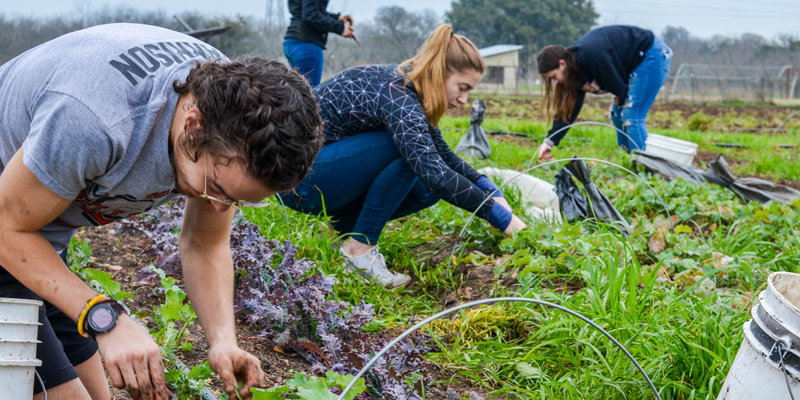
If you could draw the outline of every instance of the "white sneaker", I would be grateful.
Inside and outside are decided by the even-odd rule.
[[[345,264],[347,269],[361,275],[370,280],[374,280],[384,286],[395,288],[403,286],[409,283],[411,279],[408,275],[400,273],[391,273],[386,266],[384,255],[380,254],[377,248],[373,248],[363,255],[358,257],[351,257],[345,252],[343,248],[339,249],[346,259]]]

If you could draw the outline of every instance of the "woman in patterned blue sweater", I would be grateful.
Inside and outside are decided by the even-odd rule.
[[[410,278],[404,274],[390,272],[376,246],[382,231],[388,221],[408,215],[433,205],[441,199],[476,214],[507,234],[526,226],[511,212],[508,204],[491,180],[480,174],[450,150],[437,126],[446,110],[466,103],[468,94],[477,84],[484,70],[483,60],[474,45],[465,37],[454,34],[450,26],[442,25],[433,32],[415,57],[399,65],[374,65],[354,67],[341,72],[315,88],[325,129],[325,144],[304,181],[295,190],[281,195],[287,206],[302,212],[318,214],[324,211],[332,217],[333,228],[350,236],[341,248],[349,269],[386,286],[398,287],[408,283]],[[493,197],[481,206],[488,196]]]

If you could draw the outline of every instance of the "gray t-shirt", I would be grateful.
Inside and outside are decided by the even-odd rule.
[[[20,147],[24,150],[23,162],[44,185],[63,198],[74,200],[65,212],[40,230],[59,252],[65,248],[77,227],[102,225],[152,209],[175,197],[175,178],[168,147],[169,133],[179,96],[171,86],[175,80],[183,81],[197,62],[209,59],[228,60],[219,51],[203,42],[178,32],[152,26],[132,24],[108,24],[70,33],[31,49],[0,67],[0,173]]]

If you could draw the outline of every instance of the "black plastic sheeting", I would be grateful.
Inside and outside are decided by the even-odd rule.
[[[705,184],[704,169],[692,166],[678,163],[659,157],[641,150],[634,150],[634,156],[633,161],[644,166],[647,171],[653,174],[659,175],[663,178],[670,180],[677,178],[682,178],[688,181],[698,184]]]
[[[560,209],[565,219],[570,222],[587,218],[585,217],[590,214],[588,202],[579,188],[572,179],[571,173],[563,167],[555,176],[555,190],[559,199]]]
[[[716,160],[708,163],[709,168],[705,171],[704,176],[708,181],[727,188],[737,194],[739,198],[746,202],[753,201],[761,203],[765,203],[771,200],[777,201],[786,204],[792,203],[800,197],[800,192],[792,188],[765,180],[757,178],[747,177],[737,177],[731,170],[724,158],[720,155]]]
[[[749,177],[737,177],[732,171],[722,155],[715,160],[708,163],[709,168],[705,170],[693,166],[676,163],[643,151],[635,150],[634,163],[643,165],[648,172],[659,175],[669,180],[681,178],[696,184],[703,184],[710,182],[726,188],[732,191],[744,202],[756,201],[762,204],[772,200],[787,204],[792,203],[800,197],[800,192],[790,187],[762,179]]]
[[[565,219],[571,222],[576,220],[593,219],[605,222],[615,227],[626,236],[630,231],[630,227],[627,221],[618,211],[609,200],[597,187],[592,181],[589,168],[583,160],[572,160],[560,171],[555,175],[555,190],[558,195],[561,210]],[[571,178],[573,177],[582,184],[584,191],[580,190]]]
[[[483,159],[487,158],[491,156],[491,148],[484,129],[481,125],[486,113],[486,104],[484,100],[476,100],[472,106],[472,113],[470,117],[470,126],[467,132],[460,140],[455,150],[456,153],[466,154]]]

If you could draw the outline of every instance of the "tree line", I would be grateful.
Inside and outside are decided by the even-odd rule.
[[[431,11],[410,11],[400,6],[381,7],[371,21],[356,21],[358,43],[332,34],[325,53],[326,76],[353,65],[372,63],[396,63],[411,57],[434,28],[442,22],[450,23],[456,31],[467,36],[479,47],[501,44],[519,44],[526,47],[521,51],[520,75],[527,80],[536,80],[535,53],[548,44],[569,45],[597,24],[598,15],[591,0],[534,0],[523,2],[516,0],[457,0],[443,17]],[[100,24],[119,22],[145,23],[179,31],[187,30],[176,18],[162,10],[148,11],[125,6],[90,9],[84,5],[72,13],[47,17],[12,16],[0,14],[0,64],[39,44],[69,32]],[[706,39],[694,37],[684,28],[668,27],[662,32],[656,32],[674,49],[673,71],[682,63],[737,65],[800,65],[800,37],[783,35],[771,40],[752,34],[731,37],[717,36]],[[178,16],[195,29],[222,26],[232,27],[228,32],[208,38],[207,42],[231,57],[256,54],[279,59],[283,57],[282,43],[285,27],[266,24],[263,19],[246,16],[211,16],[196,12],[185,12]]]

